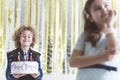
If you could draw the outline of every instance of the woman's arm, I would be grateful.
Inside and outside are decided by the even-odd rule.
[[[112,54],[110,53],[112,53],[116,50],[112,49],[108,49],[101,52],[95,55],[87,56],[83,56],[82,54],[84,53],[80,50],[76,50],[74,49],[71,56],[69,61],[71,62],[69,62],[71,67],[85,67],[96,64],[99,64],[103,62],[108,61],[112,59],[114,55]]]
[[[116,32],[114,28],[111,27],[105,30],[106,36],[106,47],[109,48],[117,48],[119,43],[118,39],[117,38]]]
[[[107,49],[111,48],[115,48],[117,50],[119,46],[119,42],[117,38],[117,33],[114,28],[114,19],[116,15],[116,11],[112,10],[110,10],[109,13],[108,21],[107,26],[106,30],[105,28],[106,39],[107,37],[106,42],[106,47]]]
[[[112,33],[110,35],[109,33],[106,37],[106,48],[108,49],[112,48],[116,50],[111,54],[115,54],[120,52],[120,42],[118,38],[117,39],[118,36],[116,34]]]

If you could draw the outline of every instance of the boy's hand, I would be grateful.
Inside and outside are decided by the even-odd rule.
[[[26,75],[27,74],[13,74],[14,79],[15,78],[19,78]]]
[[[32,74],[30,75],[34,78],[36,78],[41,74],[39,73],[34,73],[36,74]]]

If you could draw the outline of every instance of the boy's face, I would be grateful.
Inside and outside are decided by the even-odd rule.
[[[26,30],[25,31],[21,33],[20,40],[20,42],[21,46],[26,47],[30,47],[30,46],[32,42],[33,36],[31,32],[32,31]]]

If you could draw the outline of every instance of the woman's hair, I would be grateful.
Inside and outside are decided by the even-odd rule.
[[[91,42],[92,46],[95,47],[97,42],[98,42],[99,38],[100,38],[100,34],[101,30],[99,29],[95,23],[90,21],[89,17],[91,17],[91,12],[90,14],[91,6],[95,0],[87,0],[85,6],[83,13],[84,15],[84,22],[85,20],[84,27],[84,32],[86,36],[86,41]]]
[[[30,26],[27,26],[24,25],[20,26],[21,27],[17,30],[16,30],[13,36],[13,41],[15,42],[15,46],[16,48],[20,48],[21,47],[20,40],[21,33],[25,31],[26,30],[30,31],[32,33],[33,37],[32,42],[30,46],[30,47],[34,47],[34,45],[37,40],[37,34],[34,28]]]

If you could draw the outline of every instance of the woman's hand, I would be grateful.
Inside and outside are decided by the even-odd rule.
[[[39,71],[38,73],[32,74],[30,75],[34,78],[36,78],[40,75]]]
[[[115,19],[116,17],[116,11],[114,10],[109,10],[107,20],[107,26],[106,24],[107,28],[113,28],[115,20],[117,19]]]
[[[14,79],[15,78],[19,78],[26,75],[27,74],[13,74]]]
[[[103,51],[99,54],[98,54],[100,58],[101,58],[103,62],[112,60],[114,56],[115,54],[116,56],[117,50],[114,48],[110,48],[112,49],[107,49]]]

